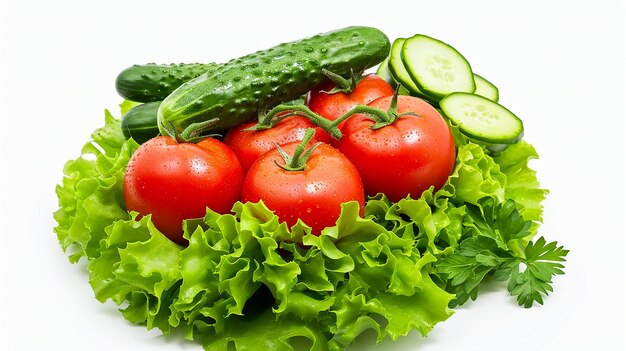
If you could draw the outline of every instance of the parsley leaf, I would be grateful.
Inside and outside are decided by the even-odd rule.
[[[463,304],[470,298],[474,301],[478,295],[478,287],[488,274],[496,269],[509,259],[513,258],[507,252],[499,251],[496,243],[492,238],[484,237],[473,237],[462,241],[458,250],[453,254],[445,258],[438,266],[439,272],[447,274],[451,288],[449,292],[456,294],[456,298],[451,302],[451,307],[455,307]],[[500,255],[494,253],[498,251]]]
[[[558,247],[556,242],[547,243],[542,236],[534,243],[530,242],[525,249],[526,258],[519,261],[527,267],[524,271],[520,273],[519,264],[513,267],[508,287],[509,292],[516,297],[519,304],[527,308],[531,307],[535,301],[536,303],[543,304],[542,294],[546,295],[553,290],[551,285],[553,276],[565,273],[561,270],[565,267],[560,262],[565,262],[565,257],[569,251],[564,250],[562,246]]]
[[[451,303],[451,307],[455,307],[477,298],[480,283],[490,277],[496,280],[509,280],[508,291],[517,298],[519,305],[529,308],[536,302],[543,305],[543,296],[552,291],[552,277],[563,272],[564,266],[559,262],[564,262],[568,251],[558,246],[556,242],[547,243],[543,236],[534,243],[530,242],[523,247],[524,241],[520,240],[530,235],[531,221],[525,220],[517,208],[515,201],[509,199],[502,203],[496,203],[493,198],[482,198],[477,205],[467,204],[467,226],[470,230],[469,236],[462,240],[454,253],[444,258],[438,265],[438,272],[447,277],[447,290],[457,296]],[[523,264],[524,270],[520,269]]]

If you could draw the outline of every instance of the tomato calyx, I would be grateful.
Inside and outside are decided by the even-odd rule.
[[[376,130],[392,124],[401,117],[409,115],[417,117],[420,117],[420,115],[414,112],[410,111],[405,112],[401,114],[398,113],[398,90],[397,88],[390,102],[390,105],[386,113],[380,114],[377,116],[383,116],[386,118],[377,120],[374,117],[373,119],[375,123],[369,128]]]
[[[398,90],[396,89],[391,101],[390,105],[387,111],[384,111],[373,107],[362,105],[358,105],[348,111],[333,122],[334,125],[338,125],[352,116],[356,114],[361,114],[373,120],[374,124],[371,125],[370,128],[376,130],[392,124],[401,117],[409,115],[420,117],[416,112],[409,111],[399,114],[398,111]]]
[[[333,82],[335,86],[331,90],[327,91],[322,90],[321,92],[325,93],[330,95],[343,92],[343,93],[350,94],[356,87],[359,79],[351,68],[351,79],[346,79],[340,75],[323,68],[321,72]]]
[[[306,149],[307,145],[316,132],[313,128],[308,128],[302,140],[295,149],[293,156],[289,156],[278,144],[274,143],[278,152],[285,162],[281,164],[275,160],[275,164],[286,171],[302,171],[306,169],[307,162],[314,150],[322,143],[318,142],[312,145],[310,148]]]
[[[197,143],[207,138],[212,137],[219,136],[219,134],[211,134],[203,135],[203,131],[204,132],[219,121],[219,118],[214,118],[209,120],[201,122],[193,123],[186,127],[183,131],[179,133],[176,129],[171,121],[169,126],[162,123],[160,124],[161,134],[164,136],[168,136],[174,139],[180,143]]]

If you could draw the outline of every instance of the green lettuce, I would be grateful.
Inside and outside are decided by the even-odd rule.
[[[525,218],[537,224],[528,229],[528,237],[536,234],[546,191],[540,188],[534,171],[528,167],[529,160],[537,156],[535,150],[523,141],[494,156],[483,146],[466,141],[458,147],[455,170],[440,190],[429,189],[418,199],[406,198],[394,203],[381,194],[368,200],[362,218],[357,203],[345,203],[336,225],[325,229],[320,236],[312,235],[310,228],[301,222],[290,228],[279,220],[263,203],[236,203],[231,214],[220,215],[208,209],[205,217],[184,222],[184,234],[190,245],[182,247],[170,241],[155,228],[149,216],[141,217],[125,208],[122,189],[124,169],[139,144],[122,136],[118,120],[105,111],[105,126],[95,131],[80,157],[65,164],[63,181],[56,189],[60,205],[54,216],[58,224],[55,229],[60,244],[73,263],[84,257],[88,261],[89,282],[98,301],[115,301],[126,320],[168,333],[177,328],[190,340],[196,340],[211,350],[244,350],[253,349],[292,350],[296,347],[312,350],[343,350],[366,331],[374,332],[377,342],[396,339],[415,329],[425,336],[435,325],[451,316],[450,304],[458,293],[447,274],[437,269],[438,264],[458,252],[463,241],[473,236],[471,209],[484,203],[487,197],[497,204],[511,199]],[[134,105],[126,101],[121,106],[124,112]]]
[[[209,349],[226,350],[230,341],[239,349],[244,350],[263,345],[289,350],[289,339],[303,337],[311,340],[311,350],[321,349],[342,350],[366,330],[373,330],[381,342],[387,335],[393,340],[415,328],[425,335],[438,323],[452,315],[447,306],[453,297],[431,281],[428,272],[435,258],[431,255],[421,255],[410,238],[402,238],[370,219],[359,217],[359,204],[345,203],[336,226],[324,230],[320,236],[310,235],[310,229],[301,223],[290,229],[262,204],[236,203],[233,215],[219,215],[209,210],[202,223],[189,234],[189,246],[182,251],[181,271],[183,280],[179,290],[179,298],[172,306],[171,325],[185,328],[188,338],[204,340]],[[264,322],[251,328],[259,332],[241,332],[249,318],[258,318]],[[301,237],[302,245],[292,241]]]
[[[539,224],[542,220],[543,208],[542,203],[548,193],[546,189],[541,188],[535,171],[528,166],[529,162],[533,159],[537,159],[538,155],[533,146],[523,141],[512,145],[494,157],[494,161],[499,164],[502,172],[507,178],[505,189],[506,198],[514,199],[523,216],[528,220],[534,221],[533,232],[536,233]]]
[[[59,209],[54,213],[54,217],[58,224],[55,231],[64,251],[71,248],[73,253],[69,256],[73,263],[83,256],[96,257],[100,255],[99,242],[106,237],[105,228],[115,221],[129,218],[124,206],[122,191],[122,183],[125,166],[138,145],[132,142],[126,142],[119,126],[119,122],[109,111],[105,111],[105,126],[96,130],[92,135],[93,141],[86,144],[83,148],[81,158],[67,162],[64,168],[64,176],[62,184],[56,187],[56,191],[59,201]]]

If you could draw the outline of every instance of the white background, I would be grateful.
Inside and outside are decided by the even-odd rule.
[[[224,4],[184,1],[2,1],[0,11],[0,218],[2,238],[0,242],[0,350],[201,350],[201,346],[126,323],[113,305],[97,303],[88,284],[84,264],[70,265],[52,233],[52,213],[56,208],[55,185],[61,180],[64,161],[75,158],[93,130],[103,124],[103,108],[115,109],[120,100],[113,87],[117,73],[133,63],[222,61],[273,45],[349,25],[370,25],[381,29],[392,39],[423,33],[450,43],[466,56],[476,71],[500,87],[501,102],[525,121],[526,139],[535,145],[542,158],[534,163],[543,186],[551,190],[546,206],[542,234],[570,248],[565,276],[556,277],[555,290],[543,307],[519,308],[504,290],[487,289],[479,300],[460,310],[423,340],[416,332],[394,343],[386,342],[376,348],[363,341],[351,350],[586,350],[625,350],[626,278],[624,244],[626,208],[624,187],[625,167],[625,45],[623,1],[441,1],[362,1],[256,2],[228,1]]]

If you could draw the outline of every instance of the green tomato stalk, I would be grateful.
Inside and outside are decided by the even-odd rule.
[[[375,129],[379,129],[392,124],[399,118],[406,115],[412,115],[418,117],[420,116],[413,112],[398,113],[397,101],[398,97],[398,89],[394,94],[389,109],[385,111],[367,106],[363,105],[358,105],[346,112],[337,119],[333,121],[329,120],[314,112],[304,105],[292,105],[282,104],[275,107],[265,114],[260,114],[258,122],[256,125],[245,130],[252,131],[264,130],[271,128],[283,119],[292,116],[299,116],[307,118],[314,124],[324,130],[337,140],[341,139],[342,133],[337,126],[355,114],[364,114],[375,122],[370,128]]]
[[[305,133],[303,139],[294,151],[293,156],[289,156],[278,144],[274,143],[279,153],[284,161],[284,165],[276,162],[276,165],[287,171],[302,171],[306,169],[306,163],[315,149],[322,143],[318,142],[313,145],[308,149],[305,148],[315,133],[315,129],[309,128]]]
[[[335,87],[329,91],[324,91],[324,93],[329,94],[333,94],[341,92],[348,94],[352,92],[355,89],[359,79],[351,68],[351,75],[350,79],[346,79],[340,75],[326,69],[322,69],[322,73],[330,79],[334,83]]]

